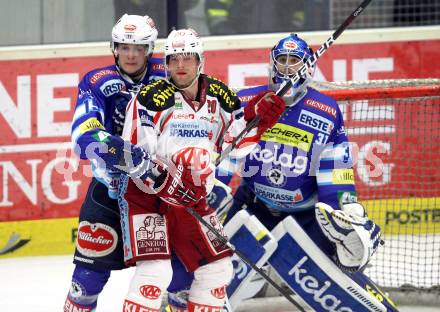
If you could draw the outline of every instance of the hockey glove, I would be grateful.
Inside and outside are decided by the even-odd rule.
[[[181,163],[175,164],[171,162],[162,160],[155,160],[155,165],[152,170],[153,180],[154,182],[152,188],[162,200],[172,206],[179,208],[191,207],[197,204],[200,200],[206,196],[206,192],[205,183],[196,185],[193,178],[191,170],[185,168]]]
[[[248,105],[244,109],[244,117],[247,122],[252,121],[258,114],[261,119],[258,125],[257,130],[259,135],[263,134],[266,130],[274,126],[284,111],[286,107],[286,105],[282,97],[280,97],[274,94],[273,91],[262,91],[257,95],[249,101]]]
[[[98,167],[107,171],[112,171],[118,173],[127,173],[130,177],[135,178],[145,179],[151,166],[150,155],[142,148],[124,141],[119,136],[108,135],[105,139],[100,142],[98,147],[94,149],[93,154],[88,157],[89,159],[93,160]]]
[[[316,218],[325,236],[336,245],[337,264],[344,270],[352,272],[360,270],[366,265],[379,246],[381,233],[379,226],[367,218],[364,208],[360,204],[356,203],[343,205],[342,210],[336,210],[324,203],[318,202],[315,207]]]

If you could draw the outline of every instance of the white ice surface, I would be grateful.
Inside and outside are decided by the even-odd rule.
[[[61,312],[66,295],[69,288],[71,275],[73,270],[72,256],[51,256],[49,257],[36,257],[4,259],[0,260],[0,312]],[[121,312],[123,300],[131,277],[134,272],[132,268],[113,272],[108,283],[100,296],[97,312]],[[241,312],[247,311],[282,312],[295,311],[292,305],[283,298],[261,298],[256,301],[245,302],[237,309]],[[410,306],[412,307],[400,307],[400,312],[440,312],[440,307]]]

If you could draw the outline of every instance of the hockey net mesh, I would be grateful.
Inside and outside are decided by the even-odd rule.
[[[369,276],[382,287],[396,289],[414,288],[423,289],[439,289],[440,283],[440,158],[438,157],[440,150],[440,79],[414,80],[391,80],[318,84],[317,88],[330,95],[338,101],[344,116],[347,133],[357,152],[355,170],[356,184],[360,201],[365,205],[371,218],[381,225],[384,236],[385,244],[374,257],[366,271]]]
[[[354,148],[356,186],[360,201],[366,206],[369,216],[381,226],[385,242],[374,257],[366,270],[366,274],[379,285],[386,289],[408,289],[439,290],[440,286],[440,102],[440,79],[415,79],[411,80],[380,80],[361,82],[313,83],[313,87],[335,98],[339,103],[345,122],[346,130]]]

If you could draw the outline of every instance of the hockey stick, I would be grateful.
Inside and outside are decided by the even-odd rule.
[[[234,247],[236,246],[233,245],[223,236],[210,224],[206,221],[196,212],[191,208],[189,207],[185,209],[189,213],[214,234],[220,241],[223,245],[227,247],[232,251],[244,262],[248,265],[259,274],[270,284],[277,290],[301,312],[305,312],[304,308],[296,301],[292,298],[290,294],[273,280],[273,279],[241,252]]]
[[[277,96],[284,96],[290,87],[296,83],[307,74],[307,71],[315,65],[317,61],[329,48],[334,42],[346,29],[356,17],[360,15],[365,8],[372,0],[364,0],[336,30],[321,46],[299,69],[292,78],[284,83],[276,93]],[[246,125],[246,126],[216,160],[215,165],[218,166],[231,152],[253,128],[257,126],[261,118],[260,116],[257,116]]]

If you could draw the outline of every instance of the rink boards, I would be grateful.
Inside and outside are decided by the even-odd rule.
[[[0,258],[24,256],[58,255],[72,253],[74,249],[77,231],[78,219],[75,217],[71,218],[2,222],[0,228]],[[383,233],[389,236],[403,235],[426,236],[426,234],[436,234],[440,233],[440,198],[408,198],[404,199],[373,200],[362,202],[367,208],[370,217],[376,221],[383,228]]]

